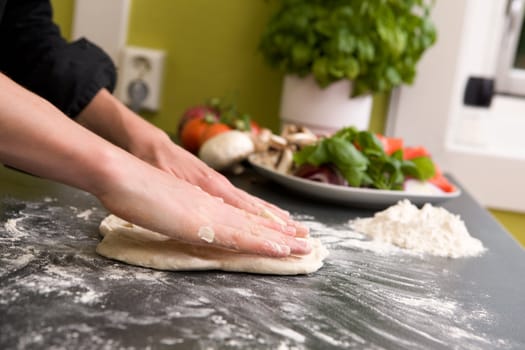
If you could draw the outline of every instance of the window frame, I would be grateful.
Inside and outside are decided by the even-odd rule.
[[[425,145],[430,151],[437,164],[456,179],[483,205],[498,209],[525,212],[525,146],[521,154],[511,154],[505,150],[489,151],[487,139],[478,144],[473,143],[469,145],[458,142],[458,132],[467,119],[471,124],[467,131],[479,127],[503,124],[506,118],[497,107],[503,102],[503,97],[496,96],[490,108],[483,108],[464,107],[462,98],[468,76],[485,76],[491,78],[496,76],[501,40],[505,27],[507,1],[503,0],[457,0],[457,1],[436,1],[432,16],[438,29],[438,40],[435,46],[425,53],[418,67],[418,73],[415,83],[411,86],[404,86],[393,91],[387,120],[386,131],[388,135],[403,137],[408,145]],[[515,112],[523,115],[522,122],[519,127],[525,135],[525,98],[518,101],[519,106]],[[504,142],[505,134],[497,136]],[[489,131],[485,137],[493,137]],[[480,34],[485,40],[479,40]]]
[[[519,43],[520,36],[522,30],[525,11],[525,0],[508,0],[506,8],[506,17],[504,31],[502,35],[500,54],[496,77],[498,93],[505,93],[513,95],[525,95],[525,69],[515,68],[514,64]]]

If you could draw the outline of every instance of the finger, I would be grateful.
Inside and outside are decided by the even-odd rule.
[[[226,202],[241,209],[243,209],[251,213],[259,215],[262,209],[268,209],[273,211],[277,217],[281,218],[284,220],[289,217],[289,213],[282,209],[274,205],[267,202],[262,199],[252,195],[238,188],[232,186],[230,191],[228,191],[226,196],[224,196]]]
[[[309,228],[303,224],[297,221],[290,219],[287,223],[288,226],[293,226],[295,229],[296,233],[296,237],[300,237],[305,238],[309,236]]]
[[[221,174],[213,183],[221,185],[217,186],[209,186],[210,183],[203,184],[205,189],[215,196],[223,198],[225,202],[235,207],[256,215],[260,215],[272,219],[285,228],[282,232],[299,237],[308,237],[309,233],[309,228],[293,220],[288,212],[274,205],[248,193],[234,186],[224,177]]]
[[[295,237],[297,232],[295,227],[293,226],[288,225],[285,223],[280,223],[273,220],[246,212],[246,213],[250,215],[250,220],[251,220],[258,224],[263,225],[268,228],[278,231],[289,236]]]
[[[205,199],[210,206],[203,212],[201,218],[210,223],[203,226],[196,221],[198,232],[197,234],[200,239],[206,242],[241,251],[271,256],[286,256],[290,254],[308,254],[311,250],[311,246],[308,241],[301,239],[297,239],[289,235],[285,234],[278,229],[273,229],[275,223],[269,219],[249,213],[226,203],[219,202],[214,200],[210,201],[212,197],[208,195]]]
[[[283,219],[275,215],[276,214],[267,208],[265,208],[258,214],[278,223],[283,227],[287,227],[290,232],[294,231],[295,233],[294,235],[298,237],[309,237],[309,228],[306,226],[292,219],[291,217]]]
[[[240,230],[237,228],[221,225],[215,225],[218,232],[216,242],[217,243],[231,249],[235,249],[239,251],[256,254],[263,255],[280,257],[292,254],[301,255],[308,254],[311,250],[311,246],[309,242],[303,239],[296,239],[292,237],[284,235],[278,232],[262,226],[253,227],[249,230]]]
[[[264,237],[281,244],[287,245],[291,250],[291,254],[299,254],[301,255],[310,253],[311,249],[310,243],[306,240],[302,238],[298,238],[284,235],[277,231],[262,227],[262,229],[253,228],[251,233],[254,235],[261,235]]]
[[[220,225],[215,226],[217,233],[213,241],[207,240],[208,243],[245,253],[274,257],[285,257],[289,256],[291,252],[291,248],[284,244],[280,244],[274,241],[258,236],[251,235],[250,233],[244,232],[236,228]]]
[[[309,237],[309,228],[306,226],[292,219],[287,211],[280,208],[257,197],[251,195],[241,190],[236,189],[236,195],[234,194],[235,198],[230,199],[230,204],[254,214],[269,218],[277,222],[281,225],[288,227],[287,231],[291,232],[295,230],[295,236],[300,237]]]

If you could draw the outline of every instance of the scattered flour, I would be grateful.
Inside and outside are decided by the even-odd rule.
[[[1,260],[3,264],[6,264],[3,266],[9,266],[16,269],[19,269],[27,265],[36,258],[33,254],[27,253],[28,254],[23,254],[18,256],[14,258],[10,257],[4,258],[5,257],[0,257],[0,262]]]
[[[23,231],[17,227],[17,223],[23,220],[27,217],[25,216],[21,216],[23,217],[15,218],[11,218],[6,221],[4,225],[4,230],[5,228],[6,232],[10,234],[10,237],[3,237],[2,240],[7,240],[16,241],[20,239],[28,236],[27,232]]]
[[[284,327],[270,326],[269,325],[269,329],[273,332],[286,337],[300,343],[304,343],[305,339],[305,336],[289,328]]]
[[[88,220],[89,220],[91,215],[96,211],[96,208],[93,207],[93,208],[85,210],[81,212],[76,215],[77,218],[81,218],[87,221]],[[75,212],[79,211],[78,210],[78,208],[72,207],[70,208]]]
[[[93,290],[89,289],[87,291],[83,292],[77,292],[73,302],[77,303],[88,304],[92,304],[98,302],[100,298],[104,295],[103,293],[99,293]]]
[[[81,218],[87,221],[93,212],[93,210],[92,209],[88,209],[76,215],[77,218]]]
[[[483,253],[485,249],[481,241],[471,236],[464,223],[458,215],[452,214],[442,207],[435,207],[427,203],[420,210],[409,201],[405,199],[383,211],[376,213],[372,218],[358,218],[351,223],[352,228],[369,236],[375,241],[390,244],[419,253],[455,258],[477,256]]]

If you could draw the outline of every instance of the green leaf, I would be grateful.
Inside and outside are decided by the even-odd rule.
[[[310,59],[312,53],[310,48],[306,43],[298,42],[297,41],[292,48],[292,58],[293,64],[299,66],[303,65],[307,65]]]
[[[362,131],[357,134],[357,142],[362,149],[367,152],[379,152],[379,154],[384,154],[383,146],[381,142],[377,137],[376,135],[367,131]]]
[[[397,85],[401,83],[402,81],[402,79],[400,75],[397,70],[392,66],[388,66],[386,70],[386,76],[392,85]]]
[[[415,165],[417,169],[417,174],[416,178],[420,180],[427,180],[431,178],[435,175],[435,169],[433,161],[428,157],[417,157],[410,160],[415,164]]]
[[[430,17],[430,10],[435,2],[424,0],[281,0],[276,12],[269,20],[259,42],[259,48],[265,60],[270,66],[289,74],[297,74],[301,76],[313,73],[321,87],[342,79],[354,80],[353,96],[369,93],[387,91],[396,86],[403,84],[411,84],[415,79],[417,65],[424,52],[435,43],[437,36],[436,29]]]
[[[309,159],[312,153],[318,148],[320,144],[316,145],[312,145],[306,146],[298,152],[293,153],[293,159],[295,163],[299,166],[308,163],[318,166],[320,164],[315,164],[310,161],[309,163]]]
[[[351,57],[346,60],[346,64],[344,69],[344,73],[345,77],[351,80],[355,79],[358,76],[360,68],[359,69],[359,64],[357,60]]]
[[[335,137],[335,138],[326,139],[325,143],[333,162],[337,165],[348,167],[352,167],[363,170],[366,169],[368,162],[367,158],[350,142],[345,141],[344,139]]]
[[[354,36],[349,33],[345,30],[341,30],[337,38],[337,49],[342,53],[350,54],[351,53],[355,50],[356,44],[356,40]]]
[[[315,60],[313,64],[313,73],[317,81],[320,85],[322,87],[329,85],[331,81],[329,77],[329,69],[328,71],[329,65],[328,61],[326,58],[322,57]]]

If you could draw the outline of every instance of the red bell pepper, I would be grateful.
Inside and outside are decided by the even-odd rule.
[[[435,171],[435,175],[427,181],[431,183],[445,192],[449,192],[448,193],[456,191],[456,187],[443,175],[440,168],[434,163]]]
[[[425,147],[421,146],[417,146],[413,147],[407,147],[403,148],[403,157],[405,160],[409,160],[420,157],[427,156],[425,157],[429,157],[431,156],[427,149]]]
[[[380,134],[376,134],[376,135],[383,145],[384,150],[387,155],[391,155],[395,152],[400,149],[403,149],[403,139],[399,138],[387,137]]]

